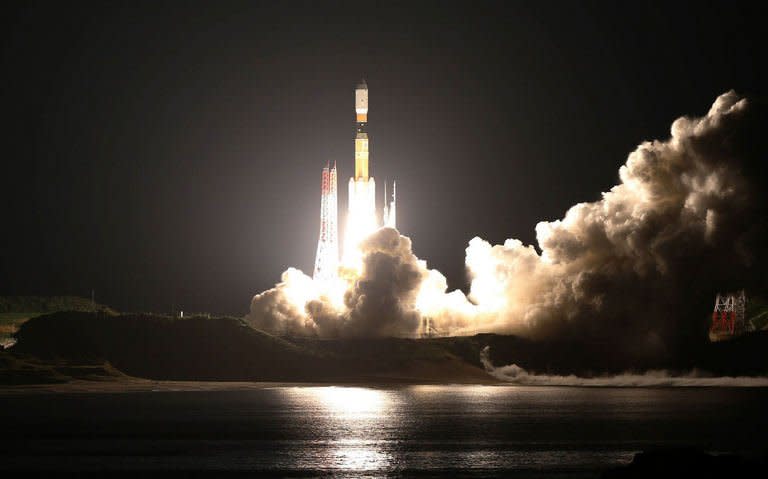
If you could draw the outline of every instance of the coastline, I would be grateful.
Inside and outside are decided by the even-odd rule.
[[[214,381],[154,380],[138,378],[129,378],[98,380],[84,380],[78,379],[66,382],[10,385],[0,384],[0,397],[6,396],[32,394],[99,394],[161,392],[203,392],[226,391],[245,391],[275,388],[298,387],[344,387],[391,388],[414,386],[450,386],[454,385],[469,386],[515,386],[490,377],[488,382],[443,382],[435,381],[376,378],[364,380],[314,381]]]

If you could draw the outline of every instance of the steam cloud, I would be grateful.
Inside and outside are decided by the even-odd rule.
[[[653,370],[647,371],[642,374],[628,373],[617,375],[590,377],[581,377],[574,375],[550,375],[532,374],[515,364],[499,367],[494,367],[489,357],[489,348],[485,347],[481,353],[481,361],[486,371],[497,379],[514,384],[530,386],[578,386],[601,387],[768,387],[768,377],[760,376],[710,376],[703,372],[694,370],[684,375],[673,375],[664,370]]]
[[[452,335],[486,332],[512,333],[534,338],[560,337],[599,342],[637,357],[671,355],[705,336],[712,299],[715,291],[765,287],[766,201],[764,110],[731,91],[718,97],[707,114],[700,118],[681,117],[672,124],[670,140],[641,143],[619,170],[620,181],[598,201],[573,205],[561,220],[539,223],[536,227],[538,249],[510,238],[502,245],[492,245],[476,236],[466,250],[466,265],[472,282],[468,299],[459,291],[448,292],[445,277],[412,254],[410,239],[389,228],[382,228],[362,243],[363,267],[359,273],[346,276],[331,288],[320,286],[298,270],[288,269],[276,287],[253,297],[247,320],[256,327],[280,334],[307,334],[323,337],[356,336],[416,336],[422,319],[428,317],[439,334]]]
[[[363,258],[363,269],[359,276],[339,280],[339,284],[326,288],[296,269],[290,269],[283,274],[282,281],[276,287],[254,297],[247,320],[257,328],[281,334],[301,334],[328,337],[411,336],[416,335],[421,319],[421,313],[416,307],[417,295],[423,285],[429,283],[429,273],[424,262],[419,260],[412,252],[410,239],[401,235],[393,228],[382,228],[362,242],[360,246]],[[340,293],[341,300],[334,301],[334,293]]]

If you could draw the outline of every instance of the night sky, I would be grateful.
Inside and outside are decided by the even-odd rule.
[[[3,10],[0,50],[3,152],[0,179],[0,294],[89,295],[120,310],[169,311],[173,308],[242,315],[254,294],[272,286],[286,267],[295,266],[311,274],[318,235],[321,168],[329,161],[338,163],[341,225],[346,205],[346,183],[354,165],[354,85],[364,76],[370,88],[371,169],[377,181],[398,180],[398,227],[413,240],[415,253],[448,276],[451,287],[466,288],[464,248],[476,234],[497,244],[512,237],[533,243],[535,223],[559,218],[574,203],[594,200],[618,181],[617,169],[641,140],[668,138],[670,123],[681,114],[704,115],[717,95],[731,89],[748,96],[766,96],[764,16],[739,3],[677,5],[613,2],[571,4],[530,2],[435,4],[405,2],[373,7],[370,2],[318,6],[308,3],[210,2],[206,4],[145,2],[104,2],[93,5],[23,2]]]

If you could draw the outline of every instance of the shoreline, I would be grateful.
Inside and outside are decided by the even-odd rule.
[[[103,394],[165,392],[218,392],[249,391],[278,388],[297,388],[330,387],[383,389],[403,388],[417,386],[469,386],[535,388],[620,389],[743,389],[764,389],[768,386],[708,385],[605,385],[519,384],[513,382],[499,381],[477,382],[457,382],[417,381],[381,379],[324,381],[222,381],[190,380],[154,380],[138,378],[125,378],[116,380],[86,380],[80,379],[59,383],[17,384],[0,384],[0,397],[36,394]]]
[[[138,378],[126,378],[117,380],[76,380],[60,383],[50,383],[7,385],[0,384],[0,397],[5,396],[41,393],[46,394],[67,394],[72,393],[99,394],[146,392],[203,392],[226,391],[244,391],[277,388],[304,387],[361,387],[379,389],[397,388],[412,386],[515,386],[501,381],[475,382],[435,382],[379,379],[374,380],[304,381],[216,381],[194,380],[154,380]]]

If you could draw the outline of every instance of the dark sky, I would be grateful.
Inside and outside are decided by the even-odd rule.
[[[271,287],[291,264],[311,274],[318,234],[320,170],[327,161],[338,161],[342,225],[348,178],[353,169],[354,85],[364,76],[370,87],[371,168],[377,180],[398,179],[398,227],[413,240],[415,253],[446,274],[452,287],[466,287],[463,263],[466,244],[476,234],[496,243],[510,237],[533,243],[536,222],[560,218],[573,203],[595,200],[618,180],[617,169],[641,140],[668,137],[671,120],[683,114],[704,114],[718,94],[732,88],[743,94],[766,96],[764,18],[759,12],[739,3],[674,5],[645,2],[469,2],[465,4],[406,2],[375,6],[369,2],[317,6],[315,2],[117,3],[23,2],[3,10],[0,50],[3,152],[0,179],[0,294],[96,294],[98,300],[122,310],[169,311],[175,305],[187,310],[237,314],[246,313],[252,294]]]

